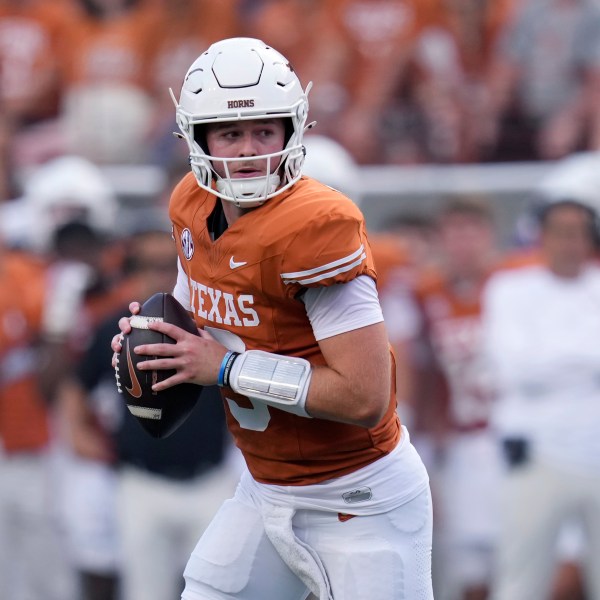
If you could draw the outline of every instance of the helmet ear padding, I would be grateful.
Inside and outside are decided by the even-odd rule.
[[[194,62],[189,69],[182,87],[179,102],[174,99],[178,126],[189,147],[191,168],[200,186],[239,206],[251,207],[259,205],[287,189],[300,178],[304,157],[302,141],[308,113],[307,89],[303,90],[297,77],[286,58],[260,40],[249,38],[232,38],[215,43]],[[228,176],[223,178],[214,170],[206,139],[206,125],[212,123],[273,118],[285,120],[285,143],[282,151],[258,157],[280,165],[275,174],[246,179],[243,185]],[[219,158],[219,163],[232,164],[240,158]]]
[[[284,121],[285,130],[285,134],[284,141],[285,139],[285,144],[286,146],[289,142],[293,134],[294,130],[293,123],[291,119],[287,118]]]
[[[206,133],[206,125],[193,125],[192,127],[194,134],[194,140],[203,151],[208,154],[207,138]]]

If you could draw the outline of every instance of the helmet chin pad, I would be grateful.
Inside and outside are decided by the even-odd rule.
[[[215,184],[223,199],[233,202],[236,206],[244,208],[250,208],[262,205],[279,187],[281,180],[280,176],[275,173],[267,177],[263,176],[247,178],[230,179],[217,178]]]

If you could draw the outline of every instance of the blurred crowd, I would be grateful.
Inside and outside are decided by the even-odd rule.
[[[191,419],[167,440],[153,440],[132,420],[115,388],[109,341],[129,301],[172,289],[176,276],[176,258],[165,206],[175,179],[187,169],[187,147],[171,135],[176,128],[170,86],[176,97],[188,66],[213,40],[240,35],[262,38],[290,58],[304,85],[313,80],[309,98],[317,135],[307,135],[306,172],[361,202],[358,166],[368,164],[460,163],[560,159],[555,172],[523,204],[512,244],[498,236],[495,207],[488,197],[440,197],[436,213],[403,213],[371,236],[384,315],[397,360],[398,410],[429,470],[435,506],[434,581],[437,600],[600,600],[600,290],[597,254],[600,237],[600,2],[595,0],[0,0],[0,599],[27,600],[165,600],[178,597],[186,558],[221,501],[233,493],[240,459],[231,446],[218,393],[207,387]],[[122,202],[102,166],[152,164],[165,171],[165,184],[134,219],[124,219]]]
[[[455,163],[559,158],[573,151],[598,148],[600,132],[600,5],[594,0],[169,0],[0,0],[0,149],[4,171],[0,196],[10,196],[15,177],[30,166],[62,153],[76,153],[101,163],[155,163],[165,167],[182,159],[183,147],[170,137],[174,127],[170,86],[177,95],[184,74],[194,58],[216,39],[240,35],[265,39],[289,58],[305,87],[312,80],[311,113],[322,133],[340,142],[360,164]]]

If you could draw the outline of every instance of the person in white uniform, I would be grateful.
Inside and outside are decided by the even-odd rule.
[[[485,344],[498,395],[492,421],[504,447],[507,467],[503,493],[503,514],[496,575],[491,600],[543,600],[549,597],[556,554],[556,542],[561,529],[568,520],[579,521],[585,533],[584,570],[588,598],[600,599],[600,435],[600,266],[593,260],[597,242],[597,214],[589,205],[567,198],[547,202],[540,215],[540,240],[542,260],[540,264],[500,273],[491,278],[484,293],[483,315]]]

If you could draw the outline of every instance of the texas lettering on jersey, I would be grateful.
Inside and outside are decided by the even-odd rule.
[[[199,188],[191,172],[178,185],[171,198],[170,213],[181,264],[188,278],[191,306],[198,326],[220,329],[240,347],[305,358],[315,365],[325,364],[302,301],[302,293],[309,287],[329,286],[350,281],[361,275],[376,276],[362,215],[355,205],[341,194],[305,176],[289,190],[270,200],[258,209],[248,211],[214,241],[206,223],[216,205],[217,197]],[[306,419],[236,394],[227,388],[223,390],[228,425],[255,479],[262,482],[285,485],[300,485],[319,482],[349,473],[378,459],[395,447],[401,432],[396,412],[395,386],[391,385],[389,408],[383,420],[373,429],[318,419]]]
[[[191,279],[189,281],[191,293],[191,305],[196,315],[200,318],[213,323],[249,327],[255,327],[259,325],[260,321],[257,311],[253,308],[254,298],[252,294],[236,294],[217,289]]]

